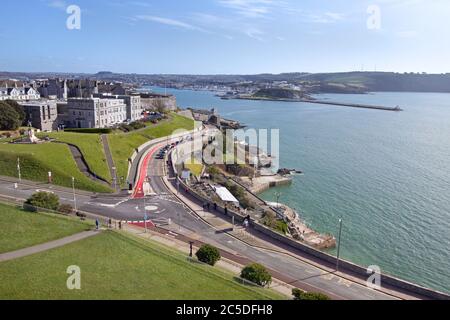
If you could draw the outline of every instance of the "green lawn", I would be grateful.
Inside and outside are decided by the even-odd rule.
[[[151,125],[144,129],[135,132],[110,134],[108,137],[109,144],[116,168],[117,166],[118,177],[124,177],[124,183],[126,181],[128,170],[128,160],[132,155],[136,148],[149,141],[150,140],[171,135],[176,129],[185,129],[189,131],[194,129],[194,120],[172,113],[169,120],[166,120],[156,125]]]
[[[147,299],[160,300],[167,299],[176,300],[185,299],[202,300],[209,299],[232,300],[242,300],[281,299],[282,297],[272,291],[238,284],[231,275],[220,270],[186,261],[186,257],[179,253],[147,241],[113,232],[104,233],[66,246],[16,260],[0,263],[0,299]],[[68,274],[66,274],[67,266],[78,265],[81,270],[81,290],[68,290],[66,286]]]
[[[78,147],[83,155],[91,171],[95,173],[97,176],[102,178],[111,183],[112,179],[105,155],[102,142],[101,141],[101,136],[98,134],[89,134],[66,132],[54,132],[52,133],[45,133],[50,137],[56,139],[59,141],[67,143],[72,144]]]
[[[79,189],[96,192],[113,192],[109,187],[94,182],[80,172],[67,145],[62,144],[50,143],[22,145],[14,144],[4,144],[0,143],[0,175],[17,177],[17,158],[20,157],[22,178],[25,179],[40,182],[48,182],[48,172],[51,170],[54,184],[68,187],[72,187],[72,175],[76,180],[76,187]]]
[[[91,225],[67,217],[40,213],[30,213],[14,207],[0,203],[0,253],[10,252],[27,247],[43,243],[61,238],[90,229]]]

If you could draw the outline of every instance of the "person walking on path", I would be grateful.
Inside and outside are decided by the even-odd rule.
[[[99,230],[99,222],[97,218],[95,222],[96,228],[96,230]]]

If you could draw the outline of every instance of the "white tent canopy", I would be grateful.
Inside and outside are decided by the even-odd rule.
[[[214,189],[216,193],[223,202],[227,203],[231,203],[237,207],[239,207],[239,202],[230,192],[227,188],[218,186],[213,186]]]

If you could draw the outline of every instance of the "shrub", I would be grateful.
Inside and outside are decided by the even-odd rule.
[[[59,198],[58,196],[53,194],[54,193],[42,192],[36,192],[38,193],[34,193],[26,202],[26,205],[36,207],[34,208],[39,208],[48,209],[56,211],[59,207]]]
[[[327,295],[320,293],[309,292],[305,292],[299,289],[296,288],[292,290],[292,295],[294,296],[294,300],[330,300],[330,299]]]
[[[219,251],[216,247],[209,245],[206,244],[201,247],[196,253],[196,255],[199,261],[206,263],[212,266],[213,266],[220,260],[221,256]]]
[[[269,286],[272,281],[272,277],[271,275],[263,265],[257,263],[253,263],[243,268],[241,272],[241,278],[248,280],[261,286]]]
[[[73,207],[71,205],[67,204],[63,204],[59,206],[58,211],[59,212],[65,214],[72,214],[73,212]]]

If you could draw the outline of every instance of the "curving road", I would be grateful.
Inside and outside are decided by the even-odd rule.
[[[215,229],[205,222],[180,201],[176,195],[170,192],[162,178],[166,174],[165,161],[155,159],[155,153],[166,143],[159,143],[151,146],[142,154],[138,171],[138,177],[135,190],[132,195],[127,194],[109,195],[95,195],[85,192],[77,191],[76,198],[78,209],[87,212],[122,221],[143,221],[145,216],[157,224],[173,223],[165,228],[174,235],[183,235],[196,240],[212,244],[236,256],[261,263],[278,273],[290,279],[293,284],[300,284],[314,290],[329,294],[333,299],[350,299],[361,300],[394,299],[391,295],[371,289],[358,283],[347,280],[317,267],[294,255],[290,256],[280,253],[256,248],[244,243],[225,232]],[[21,182],[16,189],[12,178],[0,178],[0,194],[8,198],[25,199],[38,190],[51,191],[60,196],[61,202],[74,205],[73,194],[70,189],[27,182]],[[144,194],[145,182],[149,182],[149,188],[147,195]]]

